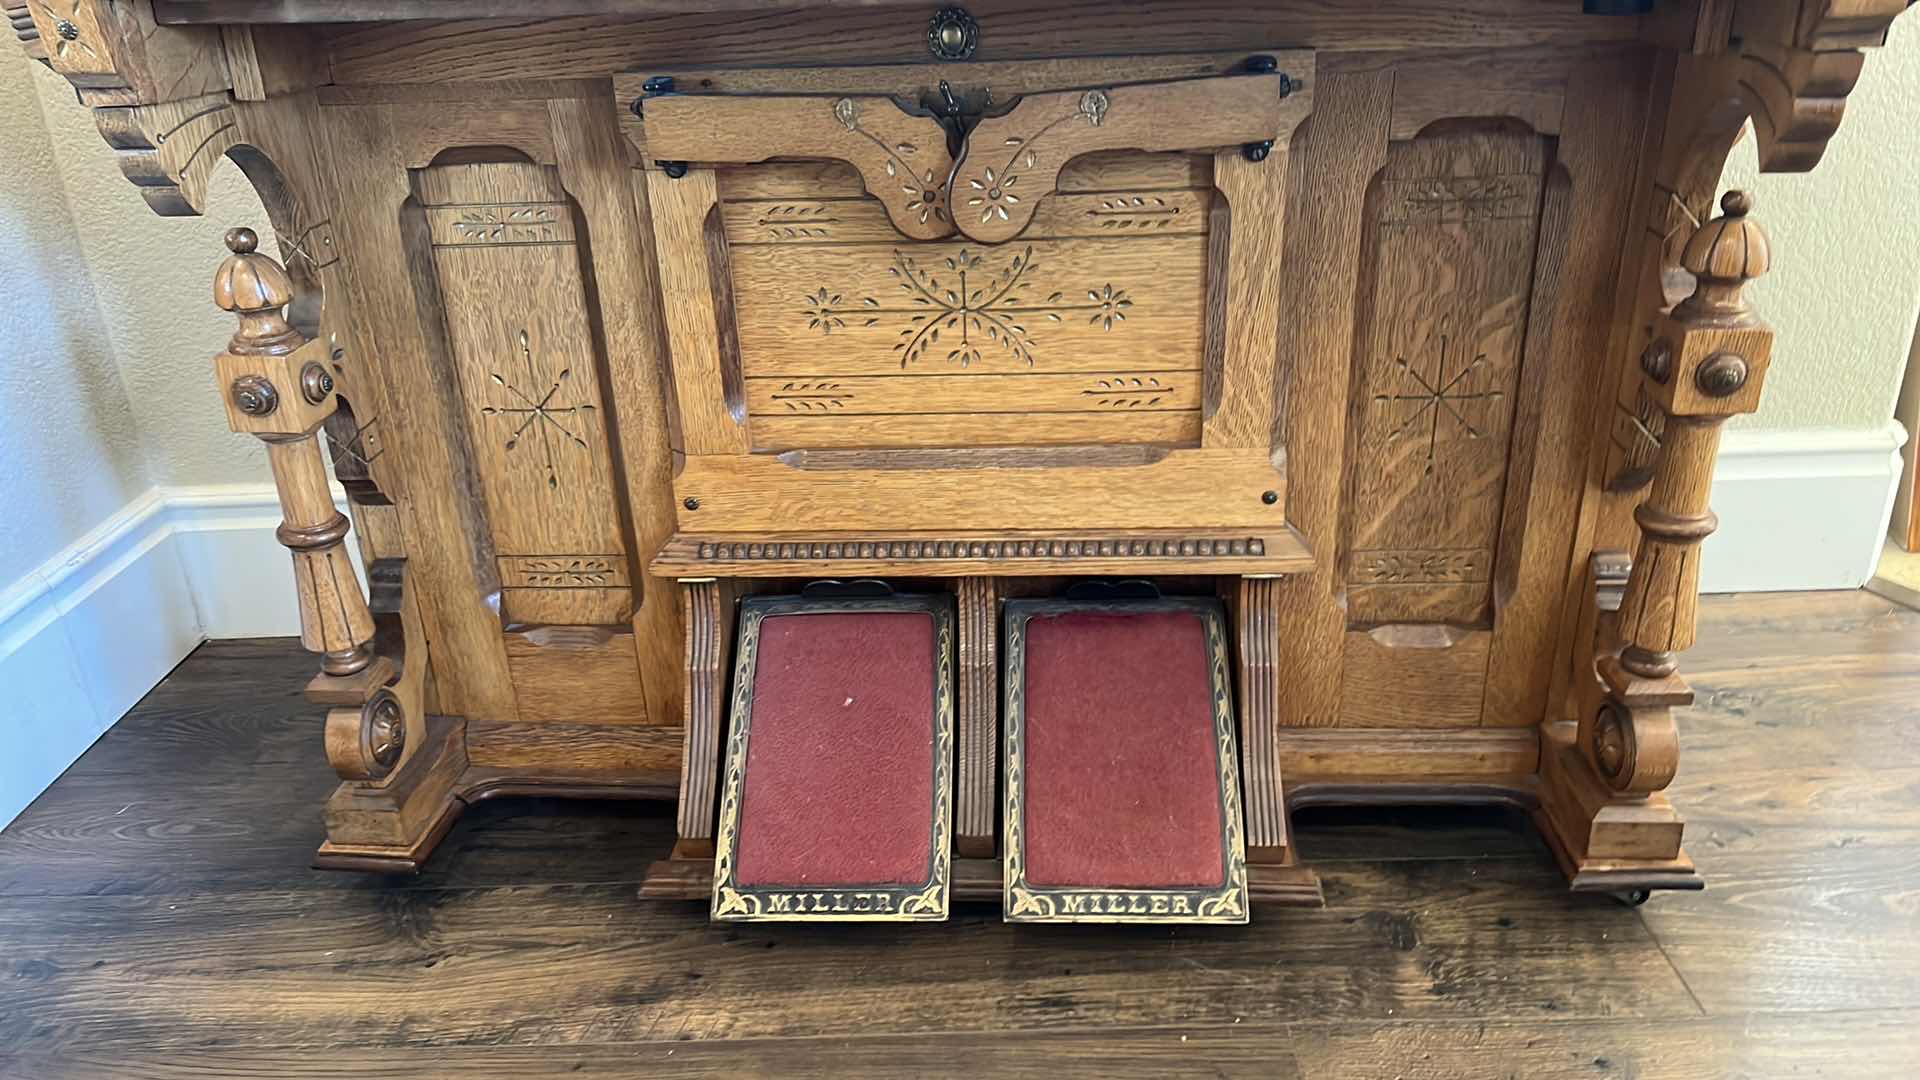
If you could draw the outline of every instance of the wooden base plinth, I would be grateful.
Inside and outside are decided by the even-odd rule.
[[[1596,774],[1576,746],[1573,724],[1545,728],[1432,730],[1300,729],[1281,732],[1280,748],[1288,779],[1288,810],[1312,806],[1504,804],[1527,811],[1576,891],[1630,892],[1645,889],[1699,889],[1705,886],[1680,844],[1684,821],[1661,793],[1640,797],[1614,793]]]
[[[1292,864],[1268,865],[1248,865],[1249,895],[1253,903],[1268,906],[1323,907],[1324,900],[1318,875],[1308,868]],[[643,900],[710,900],[712,896],[712,860],[671,858],[650,864],[637,894]],[[951,864],[950,896],[953,901],[1002,903],[1003,897],[1003,863],[997,859],[955,858]]]
[[[679,779],[677,768],[598,769],[547,765],[537,746],[525,751],[526,763],[514,765],[473,763],[468,756],[468,725],[457,718],[427,717],[424,743],[385,783],[351,782],[339,786],[325,808],[328,836],[311,863],[317,869],[385,873],[417,873],[467,806],[496,797],[529,796],[613,799],[674,799]],[[580,734],[569,726],[558,734],[559,743],[572,745]]]
[[[1617,794],[1604,784],[1575,744],[1571,724],[1544,729],[1539,805],[1531,815],[1575,891],[1628,892],[1638,890],[1704,888],[1704,883],[1681,847],[1684,820],[1661,793],[1641,797]]]

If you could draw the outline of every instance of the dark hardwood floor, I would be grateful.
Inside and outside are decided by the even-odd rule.
[[[1325,910],[1261,910],[1248,928],[1005,927],[995,907],[965,907],[947,925],[712,926],[702,905],[643,903],[633,893],[642,868],[671,845],[671,807],[530,800],[489,802],[467,813],[420,876],[395,880],[308,870],[331,777],[320,748],[320,718],[298,695],[315,664],[289,640],[214,643],[201,648],[0,836],[0,1074],[10,1077],[685,1076],[712,1074],[1375,1077],[1915,1077],[1920,1061],[1920,615],[1865,593],[1709,598],[1703,640],[1685,661],[1702,701],[1683,715],[1684,755],[1672,798],[1689,815],[1688,847],[1710,882],[1707,893],[1659,895],[1641,909],[1567,892],[1550,856],[1524,821],[1501,810],[1316,812],[1298,819],[1298,842],[1326,881]]]

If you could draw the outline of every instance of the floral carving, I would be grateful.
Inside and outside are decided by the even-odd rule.
[[[931,220],[944,222],[948,220],[946,204],[947,180],[933,169],[916,167],[911,161],[920,151],[915,144],[903,141],[890,143],[878,137],[862,126],[858,102],[851,98],[840,98],[833,105],[834,117],[850,132],[864,137],[883,151],[885,174],[898,183],[905,197],[904,206],[923,225]]]
[[[566,588],[571,587],[601,587],[615,584],[615,573],[609,560],[602,558],[530,558],[519,563],[526,587]]]
[[[1487,367],[1488,355],[1481,351],[1457,371],[1448,374],[1452,341],[1444,319],[1438,335],[1438,356],[1431,376],[1399,356],[1392,362],[1403,383],[1397,392],[1374,394],[1374,403],[1399,413],[1399,423],[1386,432],[1388,442],[1408,436],[1418,438],[1420,426],[1426,428],[1424,473],[1430,476],[1435,472],[1442,443],[1438,437],[1446,419],[1469,441],[1487,434],[1468,417],[1471,408],[1500,402],[1505,394],[1497,389],[1476,389],[1475,375]]]
[[[556,219],[555,207],[548,205],[488,207],[464,211],[451,227],[451,233],[463,243],[520,243],[552,241],[559,238],[554,226]]]
[[[39,8],[45,23],[53,28],[53,39],[50,43],[55,58],[62,59],[83,56],[97,60],[100,54],[85,40],[80,25],[79,0],[67,0],[63,3],[56,3],[49,0],[39,0],[36,4]]]
[[[830,226],[839,223],[828,203],[782,204],[766,208],[757,218],[756,225],[764,229],[771,240],[784,240],[824,239],[832,237]]]
[[[824,287],[804,297],[801,310],[809,328],[828,335],[855,325],[864,329],[880,325],[885,317],[906,315],[906,325],[899,329],[896,346],[903,368],[945,347],[945,359],[967,368],[992,353],[1032,366],[1037,339],[1030,324],[1036,320],[1058,324],[1071,315],[1085,313],[1088,323],[1109,331],[1126,319],[1133,302],[1126,290],[1108,283],[1086,292],[1086,302],[1066,302],[1062,292],[1054,292],[1035,302],[1021,288],[1037,265],[1030,244],[996,271],[989,266],[987,256],[965,249],[927,263],[897,248],[888,273],[896,279],[910,306],[891,309],[870,296],[853,301]]]
[[[772,400],[780,402],[789,412],[828,412],[845,408],[845,403],[855,396],[839,382],[808,380],[788,381],[770,395]]]
[[[870,297],[863,298],[854,309],[842,308],[843,297],[840,293],[830,295],[824,287],[805,298],[804,311],[809,320],[807,329],[817,329],[829,336],[835,329],[844,329],[848,324],[847,320],[850,315],[857,317],[860,309],[878,309],[880,302]],[[872,326],[878,323],[878,317],[865,316],[862,326]]]
[[[1085,213],[1099,228],[1121,230],[1136,229],[1144,231],[1164,228],[1173,222],[1182,212],[1182,208],[1159,196],[1135,196],[1115,196],[1102,199],[1098,207],[1086,209]]]
[[[1095,405],[1113,409],[1136,409],[1149,408],[1159,405],[1167,395],[1174,392],[1174,387],[1153,376],[1113,376],[1097,379],[1094,387],[1081,391],[1082,396],[1095,399]]]
[[[1029,137],[1007,136],[1001,145],[1008,150],[1008,156],[997,170],[991,166],[984,167],[980,176],[967,178],[969,192],[965,203],[971,211],[978,212],[982,224],[995,220],[1010,220],[1009,207],[1018,204],[1022,198],[1012,190],[1018,185],[1022,171],[1036,168],[1039,158],[1034,148],[1046,135],[1062,124],[1082,118],[1091,126],[1101,126],[1110,106],[1110,98],[1104,90],[1094,89],[1083,94],[1072,111],[1054,119]]]

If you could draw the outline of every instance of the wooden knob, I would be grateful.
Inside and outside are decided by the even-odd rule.
[[[292,300],[292,283],[285,270],[271,258],[257,252],[258,236],[249,228],[234,228],[225,233],[225,241],[230,253],[217,270],[214,282],[214,301],[223,310],[243,314],[279,310]]]
[[[1758,223],[1749,217],[1753,204],[1752,196],[1747,192],[1735,190],[1725,193],[1720,202],[1723,214],[1702,226],[1689,241],[1682,253],[1681,266],[1697,277],[1725,283],[1743,283],[1764,275],[1770,267],[1770,246],[1765,232]]]
[[[1765,230],[1749,216],[1753,206],[1752,195],[1743,191],[1728,191],[1721,200],[1722,215],[1701,226],[1688,241],[1680,256],[1681,267],[1695,277],[1695,291],[1676,308],[1674,314],[1683,319],[1706,319],[1724,323],[1739,324],[1752,320],[1743,292],[1745,285],[1770,269],[1770,245]]]
[[[258,235],[250,228],[238,227],[228,230],[223,238],[230,253],[217,269],[212,287],[215,305],[238,316],[240,325],[229,345],[229,352],[238,355],[285,354],[305,341],[284,319],[281,312],[293,297],[293,282],[284,268],[274,259],[257,251]]]

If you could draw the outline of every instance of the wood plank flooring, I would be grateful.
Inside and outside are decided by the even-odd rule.
[[[314,666],[292,641],[218,642],[201,648],[0,836],[0,1077],[194,1077],[1038,1076],[1477,1077],[1914,1077],[1920,1045],[1920,614],[1865,593],[1709,598],[1701,643],[1684,661],[1702,702],[1683,715],[1683,768],[1671,796],[1688,816],[1688,846],[1710,883],[1707,893],[1657,896],[1640,910],[1570,893],[1526,821],[1503,811],[1316,811],[1297,818],[1297,842],[1325,879],[1325,910],[1264,910],[1248,928],[1005,927],[993,907],[965,907],[945,926],[712,926],[701,904],[640,903],[632,893],[643,867],[671,846],[670,806],[498,800],[469,811],[419,877],[392,879],[309,871],[322,801],[334,783],[321,755],[319,715],[297,693]]]

